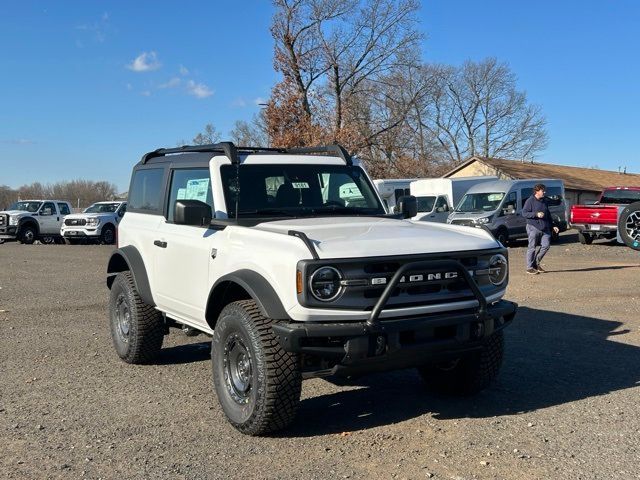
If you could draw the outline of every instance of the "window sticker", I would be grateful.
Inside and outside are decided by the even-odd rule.
[[[184,199],[193,200],[198,200],[206,203],[209,183],[210,179],[208,177],[203,179],[193,179],[188,181],[187,184]],[[181,190],[179,189],[179,195]]]
[[[186,199],[186,188],[179,188],[177,194],[176,200],[181,200]]]
[[[310,188],[308,183],[306,182],[292,182],[292,187],[296,189],[308,189]]]

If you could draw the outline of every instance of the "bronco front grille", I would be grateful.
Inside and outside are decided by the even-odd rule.
[[[86,225],[86,219],[65,219],[65,225],[68,226],[82,226]]]
[[[503,250],[493,249],[489,251],[463,252],[446,255],[415,255],[362,259],[308,260],[302,261],[297,265],[307,279],[320,266],[331,266],[342,272],[344,285],[339,297],[333,302],[319,302],[305,292],[298,297],[302,305],[312,307],[369,310],[373,308],[398,269],[405,264],[429,260],[457,260],[470,272],[486,296],[499,290],[489,282],[486,273],[475,277],[475,271],[486,271],[491,256]],[[385,309],[392,309],[473,300],[475,296],[463,276],[445,268],[427,269],[416,271],[409,270],[391,294]]]

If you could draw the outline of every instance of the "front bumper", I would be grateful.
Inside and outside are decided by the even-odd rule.
[[[75,238],[100,237],[100,226],[96,227],[88,227],[90,228],[82,227],[65,227],[61,229],[61,235],[65,238]]]
[[[316,356],[329,360],[336,365],[321,374],[346,376],[420,366],[430,361],[452,358],[481,348],[486,338],[510,324],[517,310],[517,304],[503,300],[487,306],[483,314],[473,309],[432,316],[385,320],[372,325],[368,322],[330,323],[315,323],[281,322],[272,327],[282,348],[286,351]]]
[[[18,226],[1,226],[0,229],[0,239],[6,240],[9,239],[16,239],[17,237]]]

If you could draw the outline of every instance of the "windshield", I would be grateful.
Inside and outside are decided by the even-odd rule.
[[[505,192],[492,192],[490,193],[478,193],[466,194],[456,208],[454,212],[474,213],[489,212],[494,211],[497,209],[505,195]]]
[[[42,203],[43,202],[32,202],[16,202],[9,207],[9,210],[15,210],[26,211],[32,213],[34,213],[38,211]]]
[[[635,202],[640,201],[640,190],[609,189],[603,191],[600,201],[601,204],[630,204]]]
[[[120,203],[96,203],[85,209],[83,213],[114,213],[120,205]]]
[[[416,196],[417,202],[417,212],[430,212],[433,210],[433,206],[435,202],[436,196]]]
[[[281,164],[260,165],[256,164],[246,164],[239,167],[239,182],[236,182],[236,166],[228,165],[221,166],[221,172],[227,209],[229,218],[235,217],[236,201],[238,201],[238,217],[252,217],[258,216],[273,217],[283,216],[354,215],[384,215],[385,211],[378,198],[373,187],[361,167],[343,165]],[[240,192],[238,197],[238,183]]]

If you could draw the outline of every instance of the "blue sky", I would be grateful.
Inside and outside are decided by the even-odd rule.
[[[278,77],[272,66],[273,43],[268,29],[273,11],[268,0],[190,2],[102,1],[26,2],[0,2],[0,170],[0,183],[14,187],[35,181],[48,182],[78,178],[114,181],[120,190],[126,190],[131,168],[144,152],[191,138],[210,122],[226,137],[236,119],[250,120]],[[613,169],[626,165],[629,171],[640,172],[640,154],[637,145],[640,104],[640,3],[634,0],[516,2],[503,0],[423,1],[419,19],[424,33],[423,55],[424,61],[458,64],[467,59],[479,60],[491,55],[509,64],[518,77],[518,87],[527,91],[530,101],[541,105],[548,121],[550,147],[540,155],[539,161]]]

